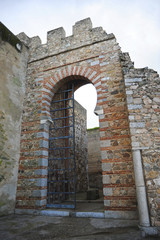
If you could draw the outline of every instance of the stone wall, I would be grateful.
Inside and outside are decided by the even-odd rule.
[[[21,127],[21,139],[16,208],[46,209],[47,197],[48,151],[49,126],[51,119],[50,109],[52,99],[59,88],[63,87],[67,83],[74,83],[76,89],[85,84],[91,83],[95,86],[97,93],[97,105],[95,111],[99,116],[100,147],[105,214],[105,218],[137,218],[137,211],[136,190],[134,177],[135,169],[132,164],[136,162],[134,151],[139,151],[142,162],[141,178],[144,174],[144,182],[150,215],[151,226],[160,226],[160,196],[159,187],[160,183],[159,158],[159,103],[159,75],[151,69],[136,69],[130,59],[128,54],[122,52],[113,34],[108,34],[101,28],[92,28],[92,24],[89,18],[78,22],[73,27],[73,35],[66,38],[64,28],[55,29],[47,33],[47,43],[42,45],[39,37],[28,38],[24,33],[18,35],[19,40],[7,29],[0,25],[1,34],[0,57],[1,71],[0,132],[1,141],[0,145],[1,155],[0,161],[1,169],[0,177],[1,181],[1,214],[13,212],[15,200],[16,182],[19,154],[20,129]],[[21,117],[23,107],[23,118],[21,126]],[[27,65],[27,75],[25,79],[26,63]],[[21,40],[28,48],[22,46]],[[22,108],[24,98],[24,104]]]
[[[159,123],[160,117],[159,118],[160,108],[160,79],[158,74],[154,70],[146,68],[136,69],[130,59],[129,55],[126,53],[122,55],[122,63],[125,80],[125,85],[126,91],[129,116],[131,140],[133,150],[140,150],[142,159],[146,187],[152,227],[155,225],[160,226],[159,219],[160,221],[160,127]]]
[[[89,183],[89,187],[92,188],[96,188],[100,190],[104,189],[103,188],[102,181],[102,169],[101,158],[100,143],[100,139],[99,128],[95,128],[91,129],[87,129],[87,133],[88,149],[88,169]]]
[[[15,204],[17,181],[18,165],[20,149],[20,142],[21,120],[22,113],[23,107],[23,100],[25,92],[25,76],[27,64],[27,60],[28,56],[27,49],[19,40],[19,39],[12,34],[1,22],[0,25],[0,215],[8,214],[14,212]]]
[[[17,194],[17,208],[46,208],[46,202],[47,174],[44,172],[48,165],[48,150],[47,146],[48,136],[48,123],[50,120],[50,108],[51,100],[57,90],[65,83],[70,82],[74,82],[77,88],[89,82],[93,84],[97,91],[97,104],[96,111],[99,116],[100,126],[100,140],[102,169],[105,217],[117,217],[136,218],[136,201],[134,177],[128,117],[125,88],[123,78],[120,55],[120,48],[113,34],[108,34],[101,28],[92,28],[92,24],[89,18],[78,22],[73,27],[73,36],[66,37],[63,28],[56,29],[47,33],[47,44],[41,44],[39,37],[29,39],[24,34],[20,34],[19,38],[28,44],[30,51],[27,75],[27,89],[24,104],[21,144],[21,152],[18,181]]]

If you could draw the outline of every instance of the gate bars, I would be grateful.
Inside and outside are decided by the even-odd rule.
[[[47,207],[60,208],[76,208],[76,183],[75,168],[76,170],[75,161],[75,142],[74,119],[74,83],[70,87],[59,91],[55,95],[51,105],[51,116],[53,122],[50,127],[49,146],[48,173],[48,188],[47,203]]]

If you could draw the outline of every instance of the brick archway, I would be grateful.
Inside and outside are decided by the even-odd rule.
[[[79,66],[69,66],[59,70],[56,74],[51,75],[51,77],[50,78],[46,78],[43,85],[42,94],[43,92],[42,99],[42,119],[46,118],[50,119],[50,104],[55,92],[60,85],[61,84],[65,83],[65,79],[69,78],[81,80],[82,78],[82,80],[86,79],[86,81],[92,83],[96,89],[97,93],[97,106],[101,101],[101,80],[100,73],[99,71],[95,71],[90,68]]]
[[[132,154],[128,115],[124,80],[124,76],[122,71],[121,54],[120,48],[113,34],[106,34],[102,28],[92,29],[91,23],[89,19],[75,24],[72,36],[66,38],[62,28],[53,30],[48,33],[46,45],[41,45],[38,38],[33,38],[31,43],[32,47],[30,52],[31,56],[28,65],[29,70],[27,74],[28,83],[28,87],[26,95],[25,108],[22,126],[23,126],[21,144],[21,154],[19,168],[17,195],[17,208],[36,208],[40,209],[46,207],[47,189],[48,144],[50,113],[50,104],[54,94],[63,82],[73,78],[90,82],[94,85],[97,91],[97,101],[96,112],[99,116],[100,130],[100,137],[102,168],[105,217],[109,218],[135,218],[137,209]]]

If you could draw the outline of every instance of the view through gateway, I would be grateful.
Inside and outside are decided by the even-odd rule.
[[[79,102],[87,111],[87,129],[88,129],[100,126],[99,125],[99,118],[94,112],[96,106],[97,100],[97,95],[95,87],[91,84],[86,84],[75,91],[75,100]]]
[[[67,84],[57,91],[51,105],[51,114],[53,122],[50,127],[49,150],[49,163],[48,186],[48,202],[47,207],[60,208],[82,208],[83,210],[90,211],[98,209],[103,210],[102,183],[101,161],[99,139],[99,128],[94,128],[87,131],[86,116],[86,111],[74,98],[74,84]],[[85,88],[82,102],[89,103],[89,110],[93,112],[95,108],[97,98],[92,84],[89,84],[89,88],[81,87],[82,91]],[[89,125],[93,124],[92,117],[89,113]],[[91,101],[86,100],[91,96]]]

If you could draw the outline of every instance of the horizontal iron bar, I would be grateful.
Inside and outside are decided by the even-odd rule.
[[[55,128],[55,130],[62,129],[66,128],[73,127],[73,124],[71,125],[60,127],[56,127],[54,128],[50,127],[50,130],[54,130]]]
[[[64,136],[60,137],[55,137],[49,138],[49,140],[53,140],[64,139],[73,138],[73,136]]]
[[[73,100],[73,98],[63,98],[65,99],[61,99],[56,101],[52,101],[52,105],[54,103],[63,102],[67,100]]]
[[[69,109],[73,109],[73,105],[72,107],[61,108],[53,110],[50,110],[50,112],[62,111],[63,110]]]
[[[66,171],[76,170],[73,168],[68,168],[64,169],[60,168],[62,169],[51,169],[53,170],[49,169],[48,171],[53,171],[51,172],[60,171],[64,171],[68,172]]]
[[[48,195],[54,195],[59,194],[63,194],[67,195],[72,194],[72,195],[76,193],[74,192],[48,192]]]
[[[67,183],[74,183],[74,181],[70,180],[68,181],[48,181],[48,185],[49,184],[62,183],[60,184],[64,183],[62,184]],[[53,192],[55,194],[58,192]],[[51,191],[50,195],[52,193]],[[63,193],[65,192],[60,192]],[[68,192],[68,194],[69,194],[69,193]]]
[[[49,148],[49,150],[56,150],[65,149],[69,149],[73,147],[58,147],[56,148]]]
[[[71,115],[69,116],[57,118],[53,118],[52,121],[59,120],[61,120],[73,117],[73,115]]]
[[[52,161],[59,160],[66,160],[73,159],[73,157],[68,158],[70,157],[66,158],[68,157],[64,158],[51,158],[47,159],[50,161],[54,160]]]
[[[55,94],[59,94],[67,92],[72,92],[74,90],[72,89],[66,89],[68,90],[63,90],[55,93]]]

